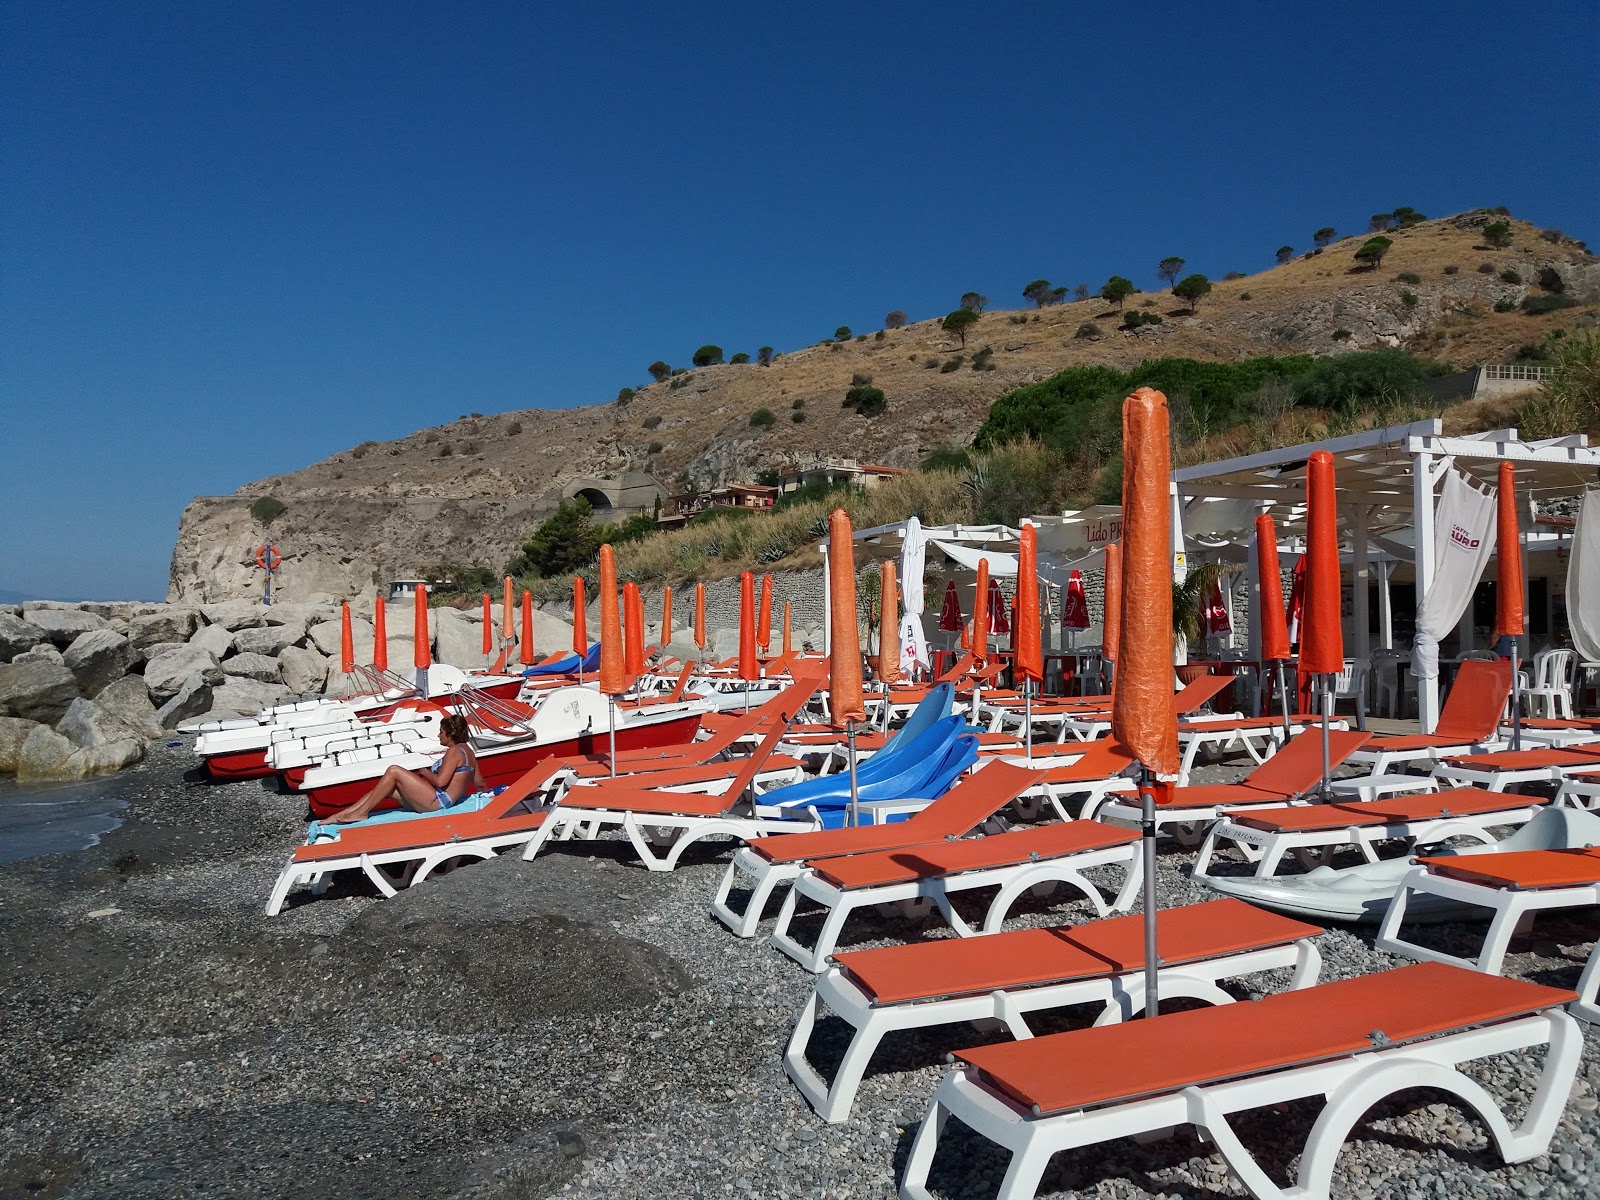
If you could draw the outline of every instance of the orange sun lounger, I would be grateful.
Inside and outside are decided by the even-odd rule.
[[[1586,744],[1560,748],[1540,747],[1513,751],[1509,750],[1441,759],[1434,767],[1434,776],[1455,786],[1477,786],[1498,792],[1523,783],[1558,781],[1571,771],[1600,767],[1600,744]]]
[[[950,897],[968,890],[998,887],[998,893],[989,903],[980,929],[987,934],[1000,929],[1013,903],[1030,888],[1042,884],[1062,884],[1088,897],[1099,916],[1128,908],[1136,896],[1141,873],[1137,856],[1138,834],[1093,822],[1074,821],[1024,828],[977,838],[922,845],[905,849],[842,855],[807,863],[787,895],[772,940],[781,951],[816,973],[823,970],[849,917],[860,908],[903,901],[928,900],[961,937],[977,932],[955,911]],[[790,930],[802,899],[823,907],[824,921],[814,945],[808,948],[797,940]],[[1082,874],[1086,868],[1105,865],[1121,866],[1126,875],[1114,902],[1108,907],[1098,888]]]
[[[1403,840],[1409,845],[1438,843],[1452,837],[1467,837],[1486,844],[1496,840],[1488,830],[1527,822],[1546,803],[1541,800],[1472,788],[1465,788],[1365,801],[1338,802],[1232,812],[1216,822],[1206,836],[1194,866],[1193,878],[1205,878],[1213,856],[1223,843],[1232,843],[1256,861],[1255,877],[1271,877],[1286,854],[1292,852],[1309,864],[1312,857],[1325,855],[1342,846],[1355,846],[1367,862],[1378,862],[1381,842]]]
[[[787,835],[780,839],[763,839],[741,847],[725,871],[712,905],[712,913],[740,938],[753,937],[773,891],[797,877],[809,861],[862,852],[895,850],[967,836],[1037,783],[1040,773],[1002,762],[992,762],[977,769],[943,795],[903,821]],[[752,881],[743,913],[736,912],[729,903],[732,891],[746,879]]]
[[[1144,920],[1140,913],[1076,925],[1008,931],[977,938],[943,939],[843,953],[817,979],[785,1052],[785,1070],[812,1106],[828,1122],[844,1121],[875,1050],[885,1035],[900,1030],[981,1021],[998,1021],[1018,1040],[1034,1037],[1025,1014],[1087,1003],[1102,1007],[1096,1025],[1130,1018],[1143,1008]],[[1227,898],[1162,911],[1158,925],[1159,991],[1163,999],[1182,997],[1218,1004],[1233,1002],[1219,982],[1271,969],[1293,969],[1290,989],[1314,985],[1322,962],[1313,941],[1322,929]],[[817,1021],[830,1012],[852,1028],[852,1039],[829,1084],[805,1056]]]
[[[1385,774],[1398,764],[1476,753],[1500,748],[1503,743],[1497,736],[1500,718],[1511,690],[1510,661],[1463,661],[1431,735],[1399,735],[1378,737],[1354,757],[1359,762],[1370,763],[1373,775]]]
[[[1571,992],[1430,962],[1236,1003],[977,1048],[956,1054],[959,1065],[942,1079],[913,1140],[899,1194],[907,1200],[932,1200],[926,1183],[949,1117],[1010,1153],[998,1200],[1030,1200],[1053,1155],[1186,1125],[1200,1129],[1249,1192],[1262,1200],[1326,1200],[1339,1151],[1350,1131],[1377,1101],[1420,1086],[1437,1089],[1480,1117],[1507,1163],[1531,1160],[1548,1147],[1582,1060],[1582,1030],[1561,1007],[1574,997]],[[1295,1186],[1282,1190],[1243,1144],[1228,1120],[1231,1114],[1302,1100],[1326,1099],[1299,1157]],[[1545,1046],[1541,1076],[1522,1124],[1513,1127],[1488,1091],[1459,1067],[1478,1059]]]

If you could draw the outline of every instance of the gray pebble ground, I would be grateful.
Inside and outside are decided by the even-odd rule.
[[[722,1197],[892,1197],[914,1128],[956,1039],[981,1040],[966,1026],[886,1041],[845,1125],[821,1124],[784,1077],[779,1057],[811,979],[762,941],[735,940],[706,911],[727,854],[709,851],[673,875],[648,874],[628,861],[620,842],[559,845],[531,864],[512,857],[451,872],[387,902],[355,882],[266,919],[261,907],[304,822],[300,805],[250,782],[216,786],[197,781],[189,749],[161,749],[123,777],[130,820],[89,851],[0,867],[0,1197],[459,1197],[472,1199]],[[1502,1196],[1590,1197],[1600,1192],[1600,1035],[1588,1032],[1586,1061],[1548,1155],[1518,1167],[1503,1166],[1475,1122],[1423,1091],[1374,1110],[1341,1156],[1334,1194],[1358,1199]],[[1058,1157],[1042,1196],[1242,1196],[1243,1190],[1193,1137]],[[1508,961],[1508,974],[1572,987],[1594,935],[1594,912],[1548,917]],[[932,1181],[942,1197],[992,1197],[1005,1163],[992,1148],[970,1137],[949,1140]],[[1308,1104],[1249,1115],[1239,1130],[1282,1180],[1317,1109]],[[1331,930],[1321,941],[1326,979],[1397,965],[1370,948],[1370,933]],[[1164,906],[1207,898],[1180,873],[1190,854],[1164,854],[1159,886]],[[1478,1072],[1495,1093],[1520,1095],[1529,1064],[1506,1058]],[[1084,918],[1081,902],[1022,914],[1027,922]],[[883,924],[862,936],[943,935],[939,928]],[[843,1048],[825,1026],[819,1054]],[[1465,939],[1475,931],[1445,926],[1440,936]],[[1239,994],[1279,982],[1251,979]]]

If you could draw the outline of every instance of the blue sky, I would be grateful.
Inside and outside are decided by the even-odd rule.
[[[1317,226],[1360,231],[1368,214],[1406,203],[1432,216],[1486,204],[1600,243],[1600,92],[1593,66],[1600,16],[1592,0],[1555,0],[1523,13],[1502,4],[921,5],[66,3],[0,5],[0,364],[0,590],[76,598],[160,598],[182,506],[345,449],[479,411],[606,402],[657,358],[685,366],[696,345],[793,348],[901,308],[916,319],[944,313],[970,288],[1011,307],[1030,278],[1097,285],[1113,272],[1154,287],[1157,259],[1175,252],[1209,275],[1264,268],[1279,244],[1308,245]]]

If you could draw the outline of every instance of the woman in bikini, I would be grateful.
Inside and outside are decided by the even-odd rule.
[[[367,817],[380,802],[392,798],[413,812],[424,813],[448,809],[466,796],[488,787],[479,770],[475,752],[470,742],[467,722],[460,714],[452,714],[442,719],[439,736],[446,752],[427,769],[411,770],[396,765],[390,766],[365,797],[333,815],[326,823],[350,823]]]

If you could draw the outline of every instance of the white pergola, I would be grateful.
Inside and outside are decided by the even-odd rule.
[[[1492,490],[1501,461],[1514,463],[1519,500],[1538,502],[1571,495],[1600,480],[1600,449],[1590,448],[1584,435],[1528,442],[1519,439],[1516,428],[1462,436],[1445,436],[1442,420],[1432,419],[1177,470],[1173,473],[1174,503],[1187,534],[1204,527],[1239,523],[1213,520],[1218,502],[1237,502],[1239,517],[1272,514],[1280,535],[1304,531],[1305,463],[1313,450],[1327,450],[1334,456],[1340,535],[1348,544],[1353,576],[1353,621],[1357,655],[1368,653],[1368,584],[1374,566],[1409,554],[1414,564],[1419,607],[1431,586],[1435,560],[1435,491],[1451,466]],[[1259,588],[1253,537],[1241,534],[1248,544],[1251,652],[1259,645]],[[1437,721],[1439,701],[1436,679],[1419,680],[1418,699],[1421,728],[1431,732]],[[1389,591],[1379,588],[1380,625],[1388,627],[1390,615],[1382,610]],[[1390,535],[1403,529],[1413,532],[1411,547]]]

